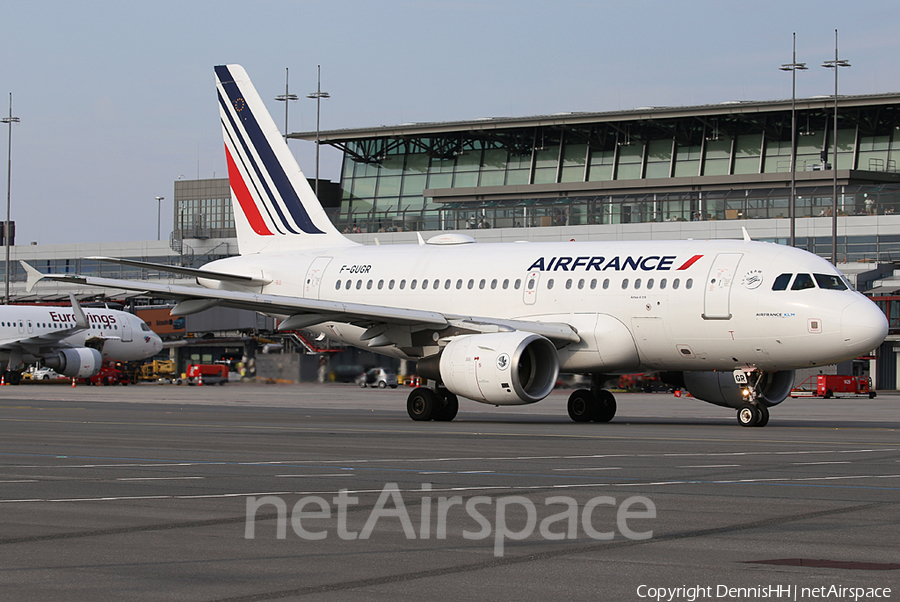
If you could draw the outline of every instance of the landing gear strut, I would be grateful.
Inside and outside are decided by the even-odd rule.
[[[753,426],[763,427],[769,422],[769,412],[768,407],[759,402],[758,397],[757,388],[762,377],[762,373],[749,376],[746,388],[746,392],[747,402],[738,409],[737,418],[738,423],[742,426],[748,427]]]
[[[573,392],[569,398],[567,408],[570,418],[576,422],[610,422],[615,415],[617,408],[615,398],[611,392],[600,387],[607,379],[605,375],[593,375],[591,390],[579,389]]]

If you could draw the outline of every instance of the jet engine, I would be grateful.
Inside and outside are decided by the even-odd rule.
[[[439,355],[424,358],[417,363],[417,371],[419,375],[438,380],[451,392],[479,402],[497,405],[522,405],[540,401],[554,389],[559,373],[559,360],[556,348],[548,339],[536,334],[518,331],[512,332],[469,335],[452,340]]]
[[[742,407],[747,401],[742,391],[748,387],[736,383],[732,372],[683,372],[683,385],[694,397],[713,404],[725,407],[738,408]],[[794,371],[790,370],[771,372],[763,372],[756,385],[757,401],[764,406],[774,406],[787,398],[794,383]],[[752,385],[758,374],[754,373],[748,377]]]
[[[67,377],[88,378],[98,373],[102,365],[102,356],[95,348],[76,348],[64,349],[41,358],[42,364]]]

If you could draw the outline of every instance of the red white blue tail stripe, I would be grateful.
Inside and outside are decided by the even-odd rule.
[[[215,66],[219,104],[230,183],[233,195],[236,222],[241,253],[258,251],[264,248],[295,248],[312,246],[308,235],[321,235],[337,244],[350,243],[334,229],[259,96],[242,67],[238,65]]]

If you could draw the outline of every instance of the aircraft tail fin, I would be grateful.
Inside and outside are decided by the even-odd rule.
[[[338,232],[329,219],[244,69],[238,65],[215,66],[218,96],[239,249],[241,254],[302,249],[343,247],[355,244]]]

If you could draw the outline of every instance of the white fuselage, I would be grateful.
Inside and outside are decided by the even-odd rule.
[[[349,246],[333,250],[250,255],[215,261],[206,268],[270,279],[271,283],[254,292],[392,307],[429,310],[452,316],[499,318],[571,324],[582,340],[559,349],[562,372],[655,370],[731,370],[742,367],[779,370],[829,364],[864,354],[878,346],[888,330],[884,314],[869,300],[855,291],[813,287],[800,290],[772,290],[775,279],[781,274],[840,275],[830,263],[805,251],[769,243],[719,240],[709,241],[576,242],[564,243],[478,243],[447,245]],[[366,324],[330,323],[312,328],[346,344],[367,347],[360,338]],[[395,346],[372,350],[400,357],[411,356]],[[218,282],[200,281],[207,286],[226,287]]]
[[[70,347],[84,347],[90,339],[102,339],[102,344],[95,346],[103,357],[120,361],[142,360],[159,353],[162,348],[162,341],[141,319],[130,313],[104,308],[84,308],[88,323],[88,328],[57,338],[60,333],[75,326],[75,315],[71,307],[9,305],[0,307],[0,338],[4,342],[17,341],[39,353],[55,348]]]

